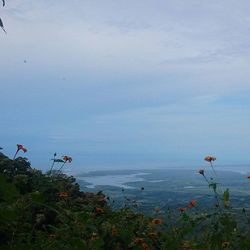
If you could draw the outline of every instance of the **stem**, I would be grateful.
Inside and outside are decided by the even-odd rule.
[[[217,174],[213,166],[212,161],[210,163],[213,171],[215,175],[216,179],[217,178]]]
[[[210,163],[214,174],[217,180],[217,182],[221,183],[220,182],[220,181],[216,172],[213,166],[212,161]],[[220,191],[223,192],[224,192],[223,188],[221,187],[220,186]]]
[[[204,174],[203,176],[208,184],[210,184],[210,183]]]
[[[66,162],[66,160],[59,169],[58,171],[62,171],[61,170],[64,166]]]
[[[51,174],[53,168],[55,163],[55,156],[54,154],[53,162],[51,167],[49,171],[49,174]]]
[[[13,158],[14,161],[16,157],[16,156],[19,151],[19,150],[18,148]]]

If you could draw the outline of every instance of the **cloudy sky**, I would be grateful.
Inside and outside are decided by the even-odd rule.
[[[0,132],[0,145],[9,156],[13,155],[18,142],[28,148],[27,156],[35,167],[43,169],[49,168],[51,155],[55,152],[60,156],[66,154],[73,156],[72,168],[76,170],[118,168],[164,167],[171,166],[201,166],[204,155],[211,154],[217,156],[219,164],[250,164],[250,156],[250,5],[250,0],[187,0],[74,0],[70,1],[26,0],[6,0],[6,7],[0,9],[0,14],[8,34],[0,33],[0,105],[1,109]]]

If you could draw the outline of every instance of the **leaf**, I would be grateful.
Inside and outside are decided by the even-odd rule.
[[[50,159],[53,160],[55,162],[60,163],[64,163],[64,160],[60,159]]]
[[[229,199],[230,198],[229,189],[227,188],[225,192],[224,190],[223,197],[223,203],[225,207],[229,207],[230,202]]]
[[[214,191],[216,191],[217,185],[217,183],[210,183],[209,186],[209,188],[213,188]]]

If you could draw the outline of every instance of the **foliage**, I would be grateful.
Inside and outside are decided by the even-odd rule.
[[[65,175],[60,171],[54,171],[44,174],[40,171],[32,168],[26,158],[17,157],[14,161],[0,153],[0,249],[7,249],[105,249],[109,250],[130,249],[139,250],[156,249],[190,249],[250,249],[250,220],[245,209],[240,213],[236,214],[229,206],[217,207],[210,211],[197,212],[198,202],[192,199],[184,208],[177,211],[162,211],[158,208],[155,213],[150,217],[138,212],[134,201],[129,201],[121,209],[113,210],[111,204],[111,199],[101,192],[95,193],[81,192],[79,186],[75,181],[74,177]],[[229,204],[229,189],[223,193],[223,204]],[[212,185],[212,189],[217,189]]]

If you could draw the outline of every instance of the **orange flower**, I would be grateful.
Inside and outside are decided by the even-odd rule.
[[[228,241],[224,241],[222,244],[222,248],[228,248],[230,244],[230,242]]]
[[[144,242],[144,238],[138,237],[137,237],[133,239],[133,243],[136,244],[140,244]]]
[[[194,207],[197,203],[197,201],[193,199],[193,200],[190,201],[188,205],[188,208],[190,208]]]
[[[24,145],[18,144],[17,145],[18,151],[21,150],[25,153],[27,152],[27,149],[24,147],[22,146]]]
[[[27,151],[28,150],[24,147],[22,146],[24,145],[18,144],[17,144],[17,149],[13,158],[14,161],[15,159],[17,154],[21,149],[25,154]]]
[[[150,222],[155,225],[159,225],[163,223],[162,219],[161,219],[155,218],[157,219],[154,219]]]
[[[147,243],[143,242],[145,243],[142,243],[142,249],[145,250],[150,250],[150,248]]]
[[[95,207],[95,211],[97,214],[101,214],[105,211],[101,208],[97,207],[96,209]]]
[[[216,160],[216,158],[212,156],[207,156],[203,159],[206,161],[211,162]]]
[[[178,211],[182,213],[186,211],[186,208],[178,208]]]
[[[157,232],[150,232],[149,231],[148,236],[152,238],[157,237]]]
[[[64,156],[63,159],[66,163],[68,161],[70,164],[72,162],[72,158],[68,156]]]
[[[61,198],[68,198],[68,196],[69,196],[67,192],[61,192],[57,195]]]

